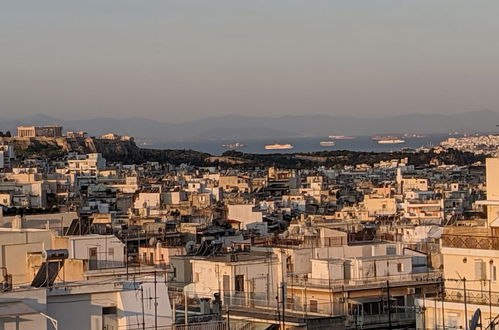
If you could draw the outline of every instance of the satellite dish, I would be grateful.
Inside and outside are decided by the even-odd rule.
[[[188,253],[189,254],[194,252],[195,248],[195,242],[193,241],[188,241],[185,246],[186,253]]]
[[[156,245],[157,241],[156,237],[151,237],[149,241],[149,245],[152,247]]]
[[[474,313],[470,321],[470,330],[476,330],[478,326],[479,327],[481,328],[482,327],[481,322],[481,310],[479,309],[477,309]]]

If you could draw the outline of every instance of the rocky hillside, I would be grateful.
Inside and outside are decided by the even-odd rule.
[[[175,164],[188,163],[195,165],[203,165],[209,154],[199,152],[191,150],[168,150],[146,149],[139,148],[133,141],[121,140],[112,140],[89,138],[68,138],[64,137],[52,138],[39,137],[35,138],[0,137],[0,144],[5,143],[14,145],[17,155],[22,158],[37,157],[52,159],[60,158],[69,152],[86,153],[100,153],[110,162],[122,162],[126,164],[139,163],[150,161],[166,162]]]
[[[109,162],[121,162],[127,164],[138,164],[148,161],[153,161],[178,165],[184,163],[200,166],[244,167],[249,168],[260,166],[275,166],[285,168],[313,168],[319,166],[333,167],[338,166],[362,164],[371,164],[396,158],[408,158],[410,163],[419,166],[431,163],[446,164],[467,165],[484,161],[485,156],[451,149],[444,152],[433,151],[429,152],[386,152],[382,153],[349,151],[343,150],[306,153],[280,154],[250,154],[233,151],[228,151],[220,156],[213,156],[209,154],[192,150],[177,150],[147,149],[139,148],[133,141],[121,140],[110,140],[90,138],[32,138],[0,137],[0,143],[7,143],[15,145],[16,153],[20,158],[37,157],[52,159],[62,158],[67,152],[90,153],[100,152]]]

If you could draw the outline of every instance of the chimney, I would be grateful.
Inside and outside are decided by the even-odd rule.
[[[22,229],[22,217],[20,215],[16,215],[13,220],[11,224],[11,228],[14,229]]]

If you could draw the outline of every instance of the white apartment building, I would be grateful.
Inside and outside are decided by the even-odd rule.
[[[79,155],[71,155],[68,160],[67,164],[69,171],[73,173],[90,174],[95,174],[99,171],[105,170],[106,166],[106,161],[100,153],[91,153],[93,154]]]

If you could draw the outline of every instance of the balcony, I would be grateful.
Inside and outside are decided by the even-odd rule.
[[[487,284],[485,285],[483,290],[466,290],[466,299],[467,303],[471,304],[484,305],[488,305],[499,306],[499,292],[492,291],[489,293]],[[461,288],[445,288],[445,302],[451,302],[464,303],[464,297],[465,291]]]
[[[357,329],[361,329],[367,326],[372,329],[373,327],[378,328],[388,328],[390,324],[397,327],[404,325],[415,323],[416,315],[415,311],[411,311],[401,310],[402,311],[393,310],[389,316],[387,312],[382,314],[370,315],[348,315],[347,320],[347,327]]]
[[[347,289],[349,286],[354,287],[359,287],[363,286],[368,287],[385,287],[388,280],[392,286],[396,286],[422,283],[424,284],[437,283],[440,281],[441,273],[436,271],[434,272],[430,272],[418,273],[399,275],[383,276],[368,278],[331,280],[319,278],[307,278],[289,275],[287,281],[289,287],[307,287],[328,288],[332,290],[336,289],[341,290]]]
[[[441,236],[442,247],[453,248],[479,249],[486,250],[499,250],[499,237],[495,236],[487,236],[459,235],[445,234]]]

